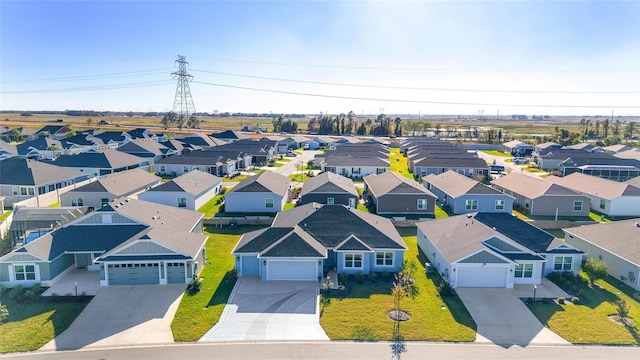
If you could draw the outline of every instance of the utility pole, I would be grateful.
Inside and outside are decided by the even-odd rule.
[[[178,71],[172,72],[172,78],[178,80],[174,101],[173,109],[172,110],[178,117],[183,116],[186,122],[191,115],[195,113],[195,107],[190,90],[189,83],[194,77],[187,72],[187,67],[188,63],[185,56],[178,55],[178,59],[175,61],[178,65]]]

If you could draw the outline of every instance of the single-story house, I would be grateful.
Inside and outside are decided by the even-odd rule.
[[[363,178],[365,186],[364,192],[371,198],[377,214],[409,214],[428,215],[435,214],[435,208],[436,196],[424,187],[415,181],[400,175],[393,172],[386,172],[378,175],[375,174],[369,175]]]
[[[223,153],[212,151],[195,150],[181,155],[172,156],[161,159],[156,164],[156,170],[158,175],[164,175],[179,176],[194,170],[199,170],[219,177],[235,174],[239,169],[244,168],[245,163],[251,163],[251,156],[243,153],[237,152],[233,154]]]
[[[148,169],[152,163],[151,160],[132,155],[107,147],[96,149],[92,149],[85,152],[74,155],[63,155],[49,163],[62,167],[77,170],[89,174],[91,177],[104,175],[137,168]]]
[[[319,164],[322,172],[332,172],[350,178],[361,178],[371,174],[379,174],[389,171],[390,165],[388,155],[386,157],[375,153],[370,155],[360,154],[353,155],[341,153],[337,154],[326,154]]]
[[[565,187],[581,193],[590,198],[591,209],[597,212],[610,216],[625,216],[640,217],[640,188],[627,183],[610,180],[580,173],[573,173],[564,177],[549,176],[545,180]]]
[[[629,150],[623,151],[613,154],[615,157],[623,159],[629,159],[640,160],[640,149],[631,149],[633,150]]]
[[[148,190],[139,194],[138,199],[167,205],[177,207],[182,207],[191,210],[197,210],[218,194],[222,186],[222,179],[216,176],[196,170],[194,170]]]
[[[622,144],[614,144],[616,145],[605,146],[607,147],[602,147],[602,151],[603,149],[606,154],[614,154],[625,151],[632,150],[632,147]]]
[[[553,271],[570,271],[578,275],[583,252],[561,241],[550,234],[508,213],[471,213],[437,220],[424,221],[417,223],[417,241],[419,247],[427,257],[430,263],[454,288],[463,287],[482,287],[513,288],[514,284],[540,284],[542,277]]]
[[[509,153],[515,156],[526,156],[530,155],[534,150],[534,146],[525,143],[518,140],[511,140],[513,141],[506,142],[502,144],[502,148],[504,152]]]
[[[630,286],[637,291],[640,291],[640,218],[621,221],[602,223],[564,229],[566,243],[583,251],[585,258],[605,261],[609,274]]]
[[[348,178],[329,172],[325,172],[306,181],[303,186],[300,197],[297,205],[301,205],[313,202],[331,205],[336,204],[340,204],[355,208],[359,199],[359,194],[352,180]]]
[[[288,199],[290,190],[290,179],[283,175],[270,171],[266,171],[243,180],[233,187],[225,196],[225,212],[276,213],[282,210]]]
[[[69,126],[65,125],[47,125],[42,128],[36,131],[35,134],[36,137],[50,137],[54,139],[59,140],[66,137],[67,133],[71,132],[73,130]]]
[[[262,281],[281,280],[320,280],[330,271],[334,270],[339,274],[367,274],[373,272],[395,272],[401,269],[407,247],[390,220],[341,205],[325,205],[310,203],[287,211],[278,213],[271,227],[246,233],[239,240],[232,252],[235,258],[235,268],[240,276],[259,276]]]
[[[143,158],[149,159],[154,163],[163,158],[168,156],[175,155],[176,151],[167,147],[155,140],[149,139],[134,139],[125,143],[117,148],[117,150],[128,154]]]
[[[16,208],[12,216],[12,221],[8,231],[10,244],[13,250],[16,246],[21,246],[38,238],[43,235],[67,224],[81,217],[88,212],[88,207],[20,207]]]
[[[478,182],[454,171],[448,171],[438,175],[433,174],[423,177],[423,185],[437,197],[437,203],[443,208],[448,207],[453,214],[463,214],[473,212],[502,212],[511,213],[513,209],[513,204],[514,198],[491,187]]]
[[[85,269],[100,272],[100,286],[117,285],[187,283],[200,272],[206,261],[205,243],[208,237],[202,233],[202,213],[131,199],[119,199],[88,214],[67,225],[40,237],[1,257],[0,262],[0,284],[10,287],[17,285],[29,286],[38,283],[49,287],[74,269]]]
[[[583,143],[574,144],[572,145],[566,146],[563,148],[570,149],[581,150],[589,152],[590,152],[596,147],[592,144],[587,142],[583,142]]]
[[[15,157],[0,160],[0,195],[5,196],[5,206],[11,206],[15,203],[35,196],[55,191],[64,187],[86,180],[89,176],[84,173],[38,161]]]
[[[589,215],[591,204],[590,199],[586,196],[578,192],[540,178],[512,172],[507,175],[491,181],[492,187],[506,194],[515,198],[514,202],[514,206],[527,215],[538,216],[557,216],[561,217],[568,216],[576,217]]]
[[[125,197],[131,197],[147,189],[151,188],[160,184],[161,178],[141,169],[134,169],[98,177],[95,181],[90,183],[76,188],[60,195],[60,201],[62,206],[83,206],[88,207],[92,210],[103,206],[118,198]]]

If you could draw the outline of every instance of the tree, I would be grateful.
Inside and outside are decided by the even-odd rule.
[[[176,121],[176,123],[177,127],[181,130],[183,127],[186,121],[187,120],[183,114],[179,115]]]
[[[282,131],[282,126],[284,121],[282,115],[281,115],[276,118],[276,117],[273,118],[272,123],[273,127],[273,131],[276,133],[278,133]]]
[[[307,169],[312,170],[315,166],[315,161],[312,159],[307,162]]]
[[[398,136],[402,136],[402,132],[401,121],[402,121],[400,117],[396,117],[394,121],[394,135]]]
[[[610,124],[608,119],[606,119],[602,121],[603,138],[605,138],[605,140],[608,136],[609,128]]]
[[[634,136],[633,135],[636,130],[636,122],[632,121],[631,121],[625,126],[624,133],[624,137],[625,139],[629,139]]]
[[[87,125],[89,126],[93,123],[93,119],[92,118],[88,118],[86,121]]]
[[[191,115],[188,120],[187,123],[187,127],[191,128],[195,128],[199,126],[200,125],[200,121],[195,115]]]
[[[616,119],[614,123],[613,124],[613,135],[616,136],[620,135],[620,129],[621,123],[619,119]]]
[[[603,278],[607,276],[608,272],[608,268],[605,262],[603,261],[593,259],[589,259],[582,265],[582,269],[586,274],[591,285],[595,284],[596,281]]]
[[[625,320],[629,314],[630,310],[630,308],[626,301],[622,299],[619,299],[616,303],[616,314],[618,315],[619,319],[623,324],[627,325],[626,320]]]
[[[175,112],[171,111],[166,113],[165,113],[161,121],[162,126],[166,129],[171,125],[175,123],[177,119],[177,115]]]
[[[391,293],[393,297],[394,301],[394,306],[396,314],[396,317],[399,318],[399,316],[401,301],[406,295],[406,293],[404,287],[400,284],[396,283],[392,288]]]
[[[3,322],[7,320],[10,314],[6,306],[0,302],[0,322]]]

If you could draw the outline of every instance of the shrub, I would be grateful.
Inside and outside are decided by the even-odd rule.
[[[592,259],[588,259],[582,266],[583,271],[588,275],[589,281],[592,285],[599,279],[606,277],[608,273],[608,268],[605,262],[603,261]]]
[[[381,280],[385,282],[389,282],[390,277],[390,273],[388,272],[381,272],[380,275]]]
[[[452,286],[447,282],[443,281],[438,285],[437,289],[438,293],[442,296],[449,296],[454,295],[454,290]]]
[[[349,276],[346,274],[339,274],[338,276],[338,280],[339,284],[344,285],[346,286],[349,282]]]
[[[1,303],[0,304],[0,322],[3,322],[7,320],[9,316],[9,312],[6,306]]]
[[[582,299],[585,298],[586,292],[583,290],[579,290],[577,296]]]
[[[580,298],[575,296],[571,298],[571,302],[574,304],[578,304],[580,302]]]
[[[356,273],[354,276],[355,280],[358,284],[362,284],[364,280],[364,275],[361,273]]]
[[[203,281],[202,278],[194,278],[190,283],[187,288],[187,290],[190,295],[193,295],[197,293],[201,290]]]
[[[559,297],[556,299],[558,304],[565,304],[565,298],[563,297]]]
[[[542,303],[545,304],[550,304],[551,302],[552,301],[548,298],[542,298]]]
[[[622,299],[619,299],[616,303],[616,313],[621,321],[625,323],[626,324],[625,318],[629,315],[630,308],[626,301]]]
[[[532,304],[534,302],[532,297],[528,297],[526,300],[527,305],[528,304]]]
[[[17,302],[21,302],[25,299],[24,289],[22,285],[18,285],[10,289],[8,294],[9,298]]]
[[[368,278],[369,276],[369,280],[373,283],[375,283],[377,282],[378,274],[375,272],[370,272]]]

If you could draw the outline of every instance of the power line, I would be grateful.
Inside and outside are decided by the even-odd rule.
[[[374,101],[405,103],[433,104],[446,105],[458,105],[481,106],[516,107],[545,108],[605,108],[609,109],[614,108],[640,108],[640,105],[557,105],[525,104],[506,104],[484,103],[453,102],[441,101],[413,100],[376,98],[361,97],[319,94],[298,92],[248,87],[198,81],[192,81],[192,83],[221,87],[255,91],[293,95],[328,98],[355,100]]]
[[[155,81],[135,83],[130,83],[107,85],[94,86],[71,88],[46,89],[38,90],[28,90],[6,91],[0,91],[0,94],[18,94],[41,93],[59,93],[81,91],[97,91],[130,88],[146,87],[164,85],[171,84],[174,82],[167,80],[160,81]]]
[[[270,77],[221,72],[204,70],[194,70],[191,71],[222,75],[227,76],[278,81],[287,82],[337,86],[350,87],[377,88],[386,89],[414,90],[435,91],[464,92],[506,93],[537,93],[542,94],[546,93],[551,94],[634,94],[640,93],[640,91],[581,91],[525,90],[508,90],[486,89],[443,88],[418,87],[364,84],[342,83],[302,80]]]
[[[155,69],[135,71],[115,73],[100,74],[79,76],[66,77],[50,78],[36,79],[14,80],[2,81],[2,83],[27,83],[50,82],[82,81],[85,80],[97,80],[113,78],[117,78],[137,76],[146,76],[159,74],[163,74],[166,70],[173,69],[171,68],[158,68],[160,69]]]
[[[363,66],[329,65],[315,64],[287,63],[252,60],[232,59],[196,57],[192,57],[198,59],[209,60],[223,62],[260,64],[269,65],[304,67],[329,68],[360,70],[387,70],[410,71],[439,72],[531,72],[535,73],[542,72],[640,72],[640,68],[632,69],[489,69],[435,68],[415,68]]]

